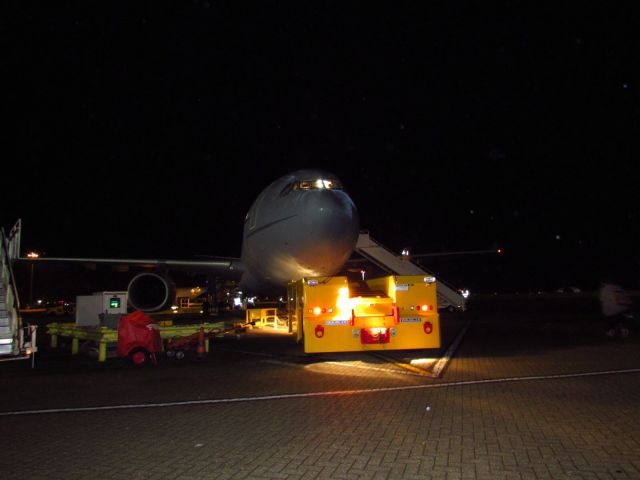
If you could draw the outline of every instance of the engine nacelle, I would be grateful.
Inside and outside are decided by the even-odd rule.
[[[146,312],[154,312],[168,309],[175,300],[176,290],[175,284],[169,277],[153,272],[144,272],[137,275],[129,282],[128,289],[128,300],[131,306],[138,310]]]

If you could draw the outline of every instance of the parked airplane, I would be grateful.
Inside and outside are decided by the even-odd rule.
[[[139,266],[147,269],[134,276],[128,285],[128,300],[134,308],[150,312],[167,309],[174,302],[176,289],[171,277],[171,270],[189,271],[240,280],[239,285],[244,291],[258,294],[285,288],[288,281],[309,276],[335,275],[350,257],[356,245],[359,231],[359,216],[354,203],[334,174],[319,169],[305,169],[293,172],[275,180],[260,193],[246,215],[242,240],[241,257],[210,260],[182,260],[42,257],[36,258],[20,257],[20,220],[14,228],[11,250],[16,261],[86,263]]]

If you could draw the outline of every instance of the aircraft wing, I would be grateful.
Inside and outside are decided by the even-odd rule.
[[[169,307],[175,298],[176,288],[169,271],[179,271],[204,274],[208,276],[217,276],[232,280],[239,280],[245,269],[240,258],[218,257],[185,260],[157,259],[108,258],[72,257],[39,257],[35,255],[20,256],[20,219],[11,231],[9,236],[2,235],[5,249],[11,262],[48,263],[78,264],[94,269],[97,264],[110,265],[114,270],[127,269],[131,267],[138,267],[143,271],[133,275],[127,287],[129,303],[136,309],[150,312],[163,310]]]
[[[69,264],[73,263],[94,269],[97,264],[109,265],[115,270],[125,269],[128,271],[130,267],[137,267],[143,270],[139,273],[131,273],[131,279],[127,287],[129,304],[136,309],[151,312],[161,311],[170,307],[174,302],[176,291],[176,286],[172,278],[171,271],[181,271],[191,273],[199,273],[231,280],[239,280],[244,270],[239,259],[203,260],[171,260],[149,259],[101,258],[34,257],[21,257],[12,259],[23,262],[36,263],[51,263],[55,262]]]
[[[88,265],[100,264],[113,265],[114,267],[135,266],[160,270],[178,270],[210,274],[218,274],[233,279],[239,279],[244,271],[241,259],[233,257],[210,257],[200,260],[143,259],[119,258],[59,257],[33,257],[28,255],[24,257],[20,257],[21,229],[21,219],[18,219],[5,240],[7,242],[6,249],[12,261],[51,262],[83,264]]]
[[[175,271],[204,274],[210,277],[219,277],[231,280],[240,280],[244,269],[239,259],[177,260],[106,258],[93,258],[41,257],[37,258],[25,257],[20,257],[13,260],[32,263],[58,263],[83,265],[93,270],[97,264],[110,265],[115,271],[128,271],[132,266],[142,270],[138,273],[131,272],[131,278],[127,286],[128,302],[136,309],[150,312],[161,311],[170,307],[175,300],[176,288],[173,278]]]
[[[240,258],[224,258],[201,260],[146,259],[114,258],[50,257],[20,257],[13,260],[21,261],[44,262],[75,263],[78,264],[101,264],[117,266],[137,266],[143,268],[152,268],[162,270],[178,270],[210,274],[215,274],[238,280],[244,271]]]

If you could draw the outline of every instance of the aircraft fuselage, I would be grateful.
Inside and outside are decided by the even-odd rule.
[[[263,190],[249,210],[245,220],[241,258],[245,269],[240,285],[244,288],[255,291],[264,291],[276,286],[282,288],[288,281],[310,276],[334,275],[340,270],[355,248],[359,231],[359,217],[354,202],[344,190],[336,176],[326,171],[309,169],[297,171],[276,180]]]

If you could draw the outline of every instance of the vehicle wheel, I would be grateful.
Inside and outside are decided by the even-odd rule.
[[[175,353],[175,355],[176,359],[181,360],[184,358],[185,354],[183,351],[180,350]]]
[[[176,352],[172,349],[167,349],[165,353],[167,357],[171,358],[175,356],[176,354]]]
[[[143,366],[149,364],[149,354],[147,350],[142,347],[138,347],[131,350],[128,355],[130,362],[135,366]]]

